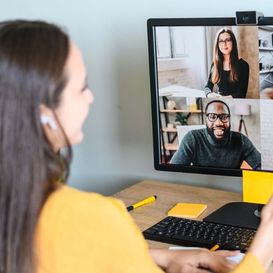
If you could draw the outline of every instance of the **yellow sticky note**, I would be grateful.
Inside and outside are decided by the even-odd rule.
[[[273,193],[273,173],[267,172],[254,171],[250,171],[244,170],[243,173],[243,201],[246,202],[265,204],[266,204]]]
[[[189,218],[197,218],[207,207],[207,205],[205,204],[186,203],[185,203],[177,203],[175,206],[168,211],[168,216],[182,217]]]

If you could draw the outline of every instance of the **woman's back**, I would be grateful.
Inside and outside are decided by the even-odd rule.
[[[153,262],[148,252],[148,247],[140,231],[137,227],[121,202],[113,198],[107,198],[95,193],[84,193],[66,186],[61,185],[47,200],[42,210],[38,223],[36,237],[36,244],[37,248],[35,252],[37,256],[37,273],[81,273],[89,271],[94,273],[111,272],[123,273],[156,272],[161,272],[159,268]]]

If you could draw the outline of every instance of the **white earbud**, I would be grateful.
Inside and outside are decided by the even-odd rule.
[[[56,130],[57,128],[56,122],[54,121],[52,117],[45,115],[42,114],[40,117],[41,123],[44,124],[48,124],[51,129]]]

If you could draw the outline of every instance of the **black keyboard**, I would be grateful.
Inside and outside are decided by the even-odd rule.
[[[200,247],[210,248],[217,244],[220,246],[220,249],[233,250],[239,250],[242,252],[246,252],[255,234],[256,230],[249,229],[219,224],[174,217],[167,217],[143,232],[145,238],[151,240],[163,242],[178,245]]]

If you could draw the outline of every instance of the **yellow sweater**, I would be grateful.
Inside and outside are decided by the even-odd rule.
[[[138,273],[162,273],[161,269],[156,266],[149,255],[148,247],[141,233],[126,210],[123,203],[113,198],[105,197],[95,193],[87,193],[76,190],[67,186],[61,186],[47,200],[42,210],[38,223],[36,233],[36,243],[37,273]],[[240,265],[232,273],[263,273],[264,271],[258,260],[253,256],[248,254]]]
[[[112,198],[107,198],[95,193],[87,193],[76,190],[67,186],[62,186],[50,195],[43,208],[37,226],[36,239],[37,273],[141,273],[163,273],[154,263],[148,252],[148,247],[140,231],[135,224],[125,208],[122,202]]]

